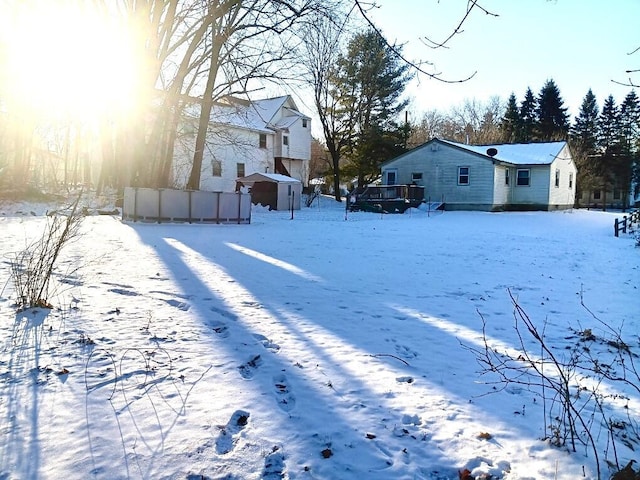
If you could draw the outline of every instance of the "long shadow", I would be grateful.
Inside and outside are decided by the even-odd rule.
[[[43,335],[43,325],[50,312],[48,309],[30,309],[16,314],[11,339],[7,342],[10,352],[6,367],[7,373],[5,381],[9,385],[8,394],[0,405],[0,409],[5,410],[2,424],[3,436],[1,452],[0,479],[5,475],[17,475],[17,478],[38,478],[41,463],[40,438],[40,391],[48,380],[55,373],[47,366],[42,366],[40,361]]]
[[[398,378],[423,377],[419,380],[424,383],[429,366],[430,350],[442,355],[459,352],[459,357],[440,373],[442,379],[437,386],[427,381],[425,388],[440,388],[445,407],[457,404],[462,405],[470,401],[467,388],[459,386],[463,382],[473,382],[472,378],[456,377],[455,364],[465,365],[459,371],[467,371],[466,364],[474,359],[464,355],[456,336],[443,336],[443,331],[402,312],[381,299],[371,303],[371,291],[361,297],[356,287],[336,281],[315,282],[328,297],[344,288],[351,289],[351,304],[334,303],[320,312],[313,311],[314,299],[300,299],[296,293],[301,290],[308,294],[307,283],[311,281],[273,264],[267,264],[254,255],[246,255],[242,248],[230,247],[227,238],[239,237],[233,245],[244,244],[258,252],[261,247],[243,241],[237,231],[220,233],[220,230],[201,230],[208,237],[194,235],[192,229],[180,227],[157,229],[133,226],[142,241],[152,246],[168,267],[175,270],[177,280],[186,288],[193,287],[193,276],[187,284],[179,277],[180,273],[192,269],[196,262],[215,265],[217,274],[228,276],[214,280],[232,282],[251,297],[250,304],[242,307],[259,309],[261,331],[274,332],[279,335],[289,334],[294,340],[304,343],[308,351],[307,360],[314,359],[320,364],[329,366],[350,388],[350,401],[360,392],[364,397],[379,398],[380,403],[393,411],[392,401],[386,399],[355,372],[328,353],[331,349],[311,337],[305,323],[331,332],[330,338],[345,345],[364,356],[374,357],[388,353],[409,363],[410,368],[394,366],[390,371],[397,372]],[[207,309],[202,302],[195,302],[195,308],[203,319],[213,311],[222,315],[224,320],[233,319],[233,333],[248,338],[257,338],[254,329],[259,324],[243,321],[243,315],[232,305],[228,305],[222,289],[218,290],[194,272],[199,281],[197,286],[200,291],[212,293],[218,303]],[[308,371],[292,369],[293,358],[286,362],[284,353],[267,352],[261,355],[260,362],[266,357],[273,371],[287,371],[288,381],[297,384],[299,388],[318,389],[318,383]],[[354,431],[353,419],[333,415],[330,431]],[[251,362],[257,362],[254,350],[248,349],[243,358],[229,348],[229,355],[236,356],[240,365],[252,367]],[[365,336],[357,334],[368,327],[365,316],[371,311],[376,312],[375,324],[381,336],[373,335],[369,330]],[[273,392],[273,382],[252,373],[251,378],[258,381],[262,392]],[[308,442],[310,452],[319,447],[317,437],[307,435],[296,440]],[[328,312],[335,317],[329,323],[321,317]],[[444,465],[451,464],[444,451],[440,456]],[[320,392],[327,402],[336,399],[330,395]],[[242,272],[242,283],[231,273]],[[315,279],[324,278],[317,272],[310,272]],[[188,262],[180,258],[183,254],[191,257]],[[174,240],[165,243],[165,236]],[[289,389],[283,382],[283,390]]]

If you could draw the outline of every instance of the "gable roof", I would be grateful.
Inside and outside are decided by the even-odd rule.
[[[518,144],[471,145],[436,138],[435,138],[399,156],[381,163],[381,166],[394,162],[421,149],[425,148],[435,143],[440,143],[481,156],[489,160],[496,161],[513,165],[549,165],[555,160],[567,144],[565,141],[553,142]],[[486,152],[491,148],[497,149],[497,154],[492,157]]]
[[[546,165],[550,164],[555,160],[566,145],[566,141],[517,144],[472,145],[470,145],[444,140],[440,140],[441,142],[490,158],[506,163],[517,165]],[[490,148],[497,150],[497,154],[492,157],[487,153]]]
[[[297,110],[295,103],[290,95],[256,100],[251,101],[234,97],[227,97],[213,105],[209,121],[214,124],[225,125],[267,133],[271,133],[275,130],[286,130],[299,118],[310,119]],[[200,104],[194,104],[188,113],[196,119],[199,114]],[[283,114],[282,118],[278,114],[281,110]]]
[[[263,181],[277,183],[283,183],[287,184],[290,183],[294,184],[301,183],[300,180],[287,176],[281,174],[265,173],[256,172],[247,176],[239,178],[235,181],[246,183],[260,182]]]

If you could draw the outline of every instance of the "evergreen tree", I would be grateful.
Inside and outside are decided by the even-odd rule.
[[[517,103],[516,96],[512,92],[507,102],[507,106],[503,117],[500,124],[500,128],[503,141],[507,143],[514,143],[518,141],[518,136],[521,125],[520,112]]]
[[[603,209],[606,209],[607,192],[615,183],[615,168],[616,158],[620,153],[621,142],[620,141],[620,112],[612,95],[606,99],[598,119],[599,127],[598,144],[600,155],[597,160],[595,171],[599,176],[602,189]]]
[[[342,107],[355,117],[355,130],[348,154],[350,162],[344,173],[357,176],[360,187],[379,177],[379,164],[402,152],[406,143],[407,133],[402,125],[397,124],[396,118],[409,101],[401,100],[402,93],[411,77],[408,73],[409,65],[401,61],[381,36],[373,30],[354,35],[348,45],[346,54],[338,58],[338,71],[334,79],[334,87]]]
[[[619,189],[622,195],[623,207],[627,205],[633,174],[634,165],[638,162],[638,143],[640,124],[640,100],[633,89],[625,98],[620,108],[620,117],[619,154],[614,160],[613,165],[614,175]]]
[[[558,88],[553,80],[549,78],[542,88],[539,94],[536,112],[537,116],[536,135],[537,139],[543,141],[549,141],[566,140],[568,135],[569,127],[569,123],[567,109],[564,105]]]
[[[596,166],[593,162],[597,152],[598,136],[598,124],[599,108],[597,104],[596,98],[591,89],[589,89],[582,102],[578,116],[575,117],[574,124],[570,130],[570,144],[573,157],[577,167],[576,192],[576,201],[578,201],[584,191],[592,191],[596,184]]]
[[[537,116],[536,112],[537,108],[537,101],[531,89],[528,87],[523,101],[520,107],[520,126],[521,126],[517,140],[518,143],[527,143],[533,140],[534,138],[535,127],[537,122]]]

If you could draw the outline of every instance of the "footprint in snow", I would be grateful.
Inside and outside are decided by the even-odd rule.
[[[250,379],[255,375],[255,370],[259,367],[262,362],[260,354],[252,356],[249,361],[239,366],[238,368],[242,377],[246,379]]]
[[[286,478],[286,467],[284,454],[280,451],[278,447],[274,447],[273,451],[265,457],[265,463],[261,479],[264,480],[280,480]]]
[[[273,379],[275,388],[276,396],[276,400],[280,408],[285,411],[291,411],[295,406],[295,398],[290,391],[290,390],[286,376],[283,374],[278,374]]]
[[[237,441],[237,434],[241,432],[247,425],[250,414],[248,411],[240,410],[236,410],[232,415],[226,425],[220,427],[220,434],[216,442],[216,452],[221,455],[226,454],[232,451]]]
[[[279,345],[273,342],[266,337],[260,334],[253,334],[254,338],[260,342],[265,348],[274,352],[276,352],[280,349]]]
[[[166,303],[183,311],[187,311],[190,309],[190,305],[188,303],[184,302],[174,299],[169,299],[171,300],[166,300]]]
[[[119,288],[113,288],[108,290],[110,292],[126,296],[138,296],[141,294],[140,293],[133,291],[125,289]]]
[[[231,320],[236,320],[239,318],[235,314],[227,310],[223,309],[213,306],[211,306],[210,309],[211,311],[216,313],[226,318],[233,319]]]
[[[229,335],[229,331],[227,326],[224,322],[220,322],[214,321],[215,322],[211,322],[211,324],[212,330],[222,338],[227,338]]]

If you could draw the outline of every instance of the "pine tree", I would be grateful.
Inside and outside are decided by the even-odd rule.
[[[615,168],[616,158],[620,153],[621,142],[620,141],[620,111],[612,95],[608,95],[598,119],[599,126],[598,145],[601,154],[597,160],[595,172],[600,176],[603,195],[603,211],[606,207],[607,192],[615,183]]]
[[[630,189],[633,176],[633,169],[638,160],[638,143],[640,124],[640,100],[633,89],[625,98],[620,107],[620,118],[619,155],[614,159],[613,166],[615,179],[622,195],[623,207],[627,207]]]
[[[507,143],[514,143],[518,141],[518,136],[521,125],[520,112],[517,103],[516,96],[512,92],[507,102],[507,106],[503,117],[500,124],[500,128],[503,141]]]
[[[537,116],[537,121],[536,136],[538,140],[545,141],[567,140],[569,128],[569,123],[567,109],[564,105],[558,88],[553,80],[549,78],[542,88],[539,94],[536,112]]]
[[[400,99],[411,76],[408,72],[409,66],[401,61],[377,31],[370,30],[355,35],[348,44],[346,54],[339,58],[337,75],[333,80],[337,96],[343,108],[354,116],[356,127],[348,155],[350,162],[344,173],[357,176],[359,185],[367,184],[379,176],[379,165],[384,161],[397,155],[402,152],[406,143],[407,132],[396,120],[397,115],[406,107],[408,101]]]
[[[518,143],[526,143],[531,142],[534,138],[534,134],[537,121],[536,108],[537,110],[537,101],[531,89],[528,87],[523,101],[520,107],[520,124],[521,126],[517,140]]]
[[[597,104],[596,98],[591,89],[589,89],[582,102],[578,116],[575,117],[574,124],[570,130],[570,143],[573,156],[575,162],[578,170],[576,182],[576,202],[580,198],[583,192],[592,190],[596,185],[596,166],[594,163],[594,159],[597,152],[598,136],[598,124],[599,108]]]

